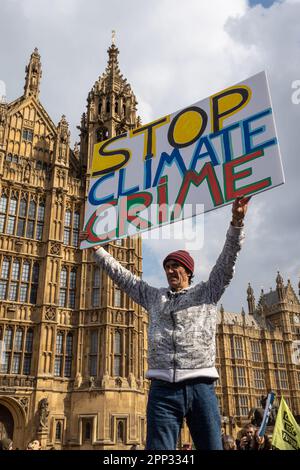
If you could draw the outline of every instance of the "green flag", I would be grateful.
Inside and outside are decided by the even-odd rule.
[[[283,450],[300,450],[300,428],[288,406],[283,397],[282,396],[277,416],[272,439],[272,445],[278,449]]]

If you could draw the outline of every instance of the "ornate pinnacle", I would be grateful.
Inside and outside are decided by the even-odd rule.
[[[276,283],[277,287],[282,287],[283,285],[283,279],[279,271],[277,272]]]

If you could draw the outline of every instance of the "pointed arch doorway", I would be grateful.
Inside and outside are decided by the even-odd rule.
[[[11,413],[7,407],[0,403],[0,440],[6,438],[8,438],[13,439],[14,427],[14,421],[13,417]]]

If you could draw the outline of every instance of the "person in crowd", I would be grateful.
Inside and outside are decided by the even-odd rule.
[[[235,439],[230,435],[223,434],[222,436],[222,440],[223,450],[237,450],[237,447]]]
[[[241,438],[238,444],[238,450],[271,450],[271,442],[267,435],[259,436],[258,431],[254,425],[248,423],[243,429],[241,434]]]
[[[41,445],[39,441],[40,440],[33,440],[29,442],[27,446],[26,450],[41,450]]]
[[[182,450],[187,451],[193,450],[192,449],[192,444],[188,443],[184,443],[182,446]]]
[[[0,450],[13,450],[13,441],[9,438],[3,438],[0,442]]]

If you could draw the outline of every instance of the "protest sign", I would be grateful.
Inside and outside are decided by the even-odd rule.
[[[262,72],[179,111],[95,145],[91,173],[91,178],[85,215],[84,228],[89,237],[81,244],[81,248],[103,243],[181,220],[184,216],[184,207],[189,204],[193,209],[187,213],[189,217],[197,215],[200,208],[209,211],[230,203],[238,196],[255,194],[282,184],[284,180],[266,74]]]

